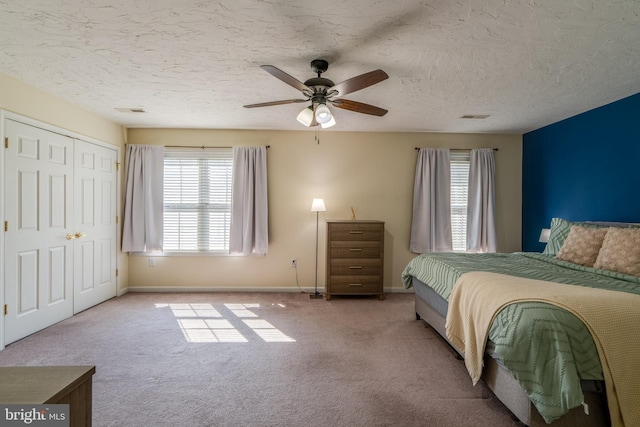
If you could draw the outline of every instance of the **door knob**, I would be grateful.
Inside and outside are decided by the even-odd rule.
[[[76,238],[76,236],[70,233],[66,235],[66,240],[71,240]]]
[[[86,236],[87,235],[86,233],[76,232],[74,236],[74,238],[78,239]]]

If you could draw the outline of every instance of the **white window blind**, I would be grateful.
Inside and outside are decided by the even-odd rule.
[[[233,154],[232,148],[183,149],[173,149],[167,148],[165,152],[164,167],[164,252],[199,252],[228,253],[231,210]]]
[[[458,151],[451,151],[450,155],[451,181],[451,213],[452,243],[454,251],[466,251],[467,227],[468,180],[469,176],[470,151],[462,150]]]

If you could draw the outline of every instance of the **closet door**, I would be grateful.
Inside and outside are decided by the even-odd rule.
[[[7,222],[5,236],[5,301],[7,308],[5,319],[5,345],[50,325],[73,315],[73,210],[72,198],[73,156],[74,139],[8,119],[5,122],[8,145],[5,154],[5,218]]]
[[[74,197],[74,217],[75,221],[74,248],[74,314],[116,296],[117,289],[116,274],[116,196],[117,171],[116,170],[117,154],[116,150],[76,139],[75,144]]]

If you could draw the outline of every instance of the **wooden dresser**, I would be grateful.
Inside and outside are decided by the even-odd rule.
[[[327,249],[326,300],[330,299],[332,295],[378,295],[380,299],[384,299],[383,288],[384,242],[384,222],[371,220],[346,220],[344,221],[327,221],[328,230],[327,235]]]

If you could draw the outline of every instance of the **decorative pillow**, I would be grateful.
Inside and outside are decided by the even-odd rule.
[[[615,225],[618,226],[624,224],[625,227],[633,226],[637,226],[637,224],[625,223],[615,223],[593,222],[574,222],[559,218],[552,218],[550,229],[549,239],[542,254],[553,255],[555,257],[568,236],[572,226],[574,225],[578,225],[590,228],[607,228],[611,225]]]
[[[603,242],[602,247],[594,265],[595,268],[609,270],[631,275],[640,276],[640,228],[622,228],[610,227],[607,232]]]
[[[566,239],[557,254],[556,258],[589,267],[592,267],[596,261],[601,247],[607,233],[608,228],[597,228],[573,225]]]

